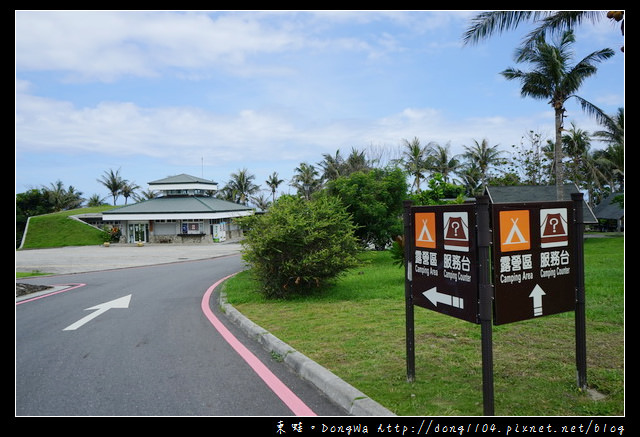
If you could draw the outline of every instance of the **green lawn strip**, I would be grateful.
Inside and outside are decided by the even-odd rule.
[[[250,319],[399,415],[479,415],[483,414],[481,338],[480,326],[421,308],[415,309],[416,363],[416,382],[406,382],[404,290],[403,271],[392,264],[388,252],[367,252],[362,255],[362,266],[351,271],[322,293],[287,300],[267,301],[256,291],[258,286],[247,271],[224,283],[228,301]],[[495,410],[497,415],[559,416],[568,415],[624,415],[624,259],[623,238],[593,238],[585,242],[585,276],[587,303],[587,377],[588,385],[606,397],[596,401],[576,387],[574,312],[493,327]]]
[[[103,240],[102,236],[103,232],[93,227],[69,218],[70,215],[76,215],[86,213],[102,212],[106,210],[113,209],[113,206],[102,206],[104,207],[84,208],[31,217],[23,247],[24,249],[57,247],[102,244]]]

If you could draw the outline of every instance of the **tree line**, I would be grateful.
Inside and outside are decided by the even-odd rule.
[[[522,96],[545,100],[554,108],[555,134],[552,140],[533,130],[523,134],[519,144],[510,145],[511,150],[502,149],[485,139],[463,147],[463,153],[452,156],[450,144],[443,145],[414,138],[410,140],[404,139],[395,157],[385,157],[380,151],[352,149],[348,156],[343,156],[338,149],[334,155],[324,154],[321,161],[315,164],[304,162],[297,166],[289,183],[299,197],[308,200],[317,192],[327,189],[336,191],[340,185],[336,181],[356,173],[368,174],[372,172],[381,178],[399,169],[409,183],[406,195],[420,195],[426,183],[437,180],[439,186],[457,187],[451,192],[471,197],[482,193],[487,185],[561,185],[570,181],[588,193],[587,199],[593,206],[608,194],[624,191],[624,109],[620,107],[616,114],[607,115],[596,106],[576,94],[586,79],[596,74],[596,64],[613,56],[612,49],[597,50],[572,65],[572,47],[575,37],[571,28],[585,19],[599,20],[605,15],[591,11],[569,11],[543,12],[521,11],[496,11],[477,14],[464,37],[465,42],[476,42],[497,32],[514,28],[523,21],[532,20],[539,25],[516,52],[516,62],[527,64],[527,70],[511,67],[500,72],[506,79],[520,81]],[[82,205],[95,206],[105,204],[105,199],[96,194],[87,199],[74,187],[65,188],[61,181],[16,195],[16,221],[21,224],[28,216],[75,208]],[[231,174],[228,182],[215,196],[266,211],[276,200],[278,189],[285,181],[275,171],[265,182],[267,195],[255,181],[255,176],[246,168]],[[107,188],[115,205],[119,196],[137,201],[155,197],[156,193],[149,191],[143,192],[138,185],[123,178],[118,171],[108,170],[98,181]],[[574,98],[587,113],[595,117],[603,129],[589,134],[572,123],[568,129],[564,123],[566,116],[565,102]],[[608,11],[606,18],[620,22],[623,35],[623,11]],[[607,147],[592,151],[591,146],[593,140],[601,140]],[[549,43],[546,34],[555,36]]]

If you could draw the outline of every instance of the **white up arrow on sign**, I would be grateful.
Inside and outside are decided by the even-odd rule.
[[[461,298],[441,293],[437,291],[437,287],[434,287],[422,293],[430,302],[436,306],[440,303],[462,309],[464,308],[464,300]]]
[[[529,297],[533,299],[533,306],[534,316],[538,316],[542,315],[542,296],[546,294],[538,284],[536,285],[530,294]]]
[[[131,296],[131,294],[102,304],[101,304],[85,309],[88,310],[95,310],[94,312],[81,319],[69,326],[63,329],[66,330],[75,330],[101,314],[112,308],[128,308]]]

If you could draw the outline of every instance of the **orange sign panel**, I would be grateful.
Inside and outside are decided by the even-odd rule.
[[[529,215],[529,210],[504,210],[499,213],[500,229],[500,248],[502,252],[518,251],[523,250],[529,250],[531,247],[530,230]]]
[[[415,246],[418,247],[436,249],[436,232],[435,213],[429,212],[427,213],[415,213]]]

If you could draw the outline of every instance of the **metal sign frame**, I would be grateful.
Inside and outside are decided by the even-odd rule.
[[[414,304],[481,325],[481,333],[484,415],[494,415],[492,325],[517,321],[571,310],[575,311],[576,357],[577,381],[579,389],[586,389],[586,335],[583,238],[584,230],[582,193],[573,193],[571,202],[537,202],[513,204],[490,204],[488,196],[479,196],[473,204],[413,207],[411,201],[404,202],[405,307],[406,333],[407,381],[414,382],[415,373]],[[451,270],[447,271],[445,256],[455,252],[469,254],[465,272],[471,276],[463,281],[455,280]],[[457,231],[467,231],[463,237],[455,232],[447,234],[447,223],[458,223]],[[527,285],[521,289],[511,287],[516,280]],[[564,270],[552,273],[554,265],[548,264],[552,256],[556,267]],[[562,280],[556,283],[550,279],[562,276]],[[464,282],[462,287],[453,286],[454,282]],[[495,250],[491,257],[492,242]]]
[[[558,202],[536,202],[501,204],[492,204],[494,311],[494,324],[497,325],[575,310],[576,295],[575,286],[576,274],[574,240],[574,204],[570,201]]]

